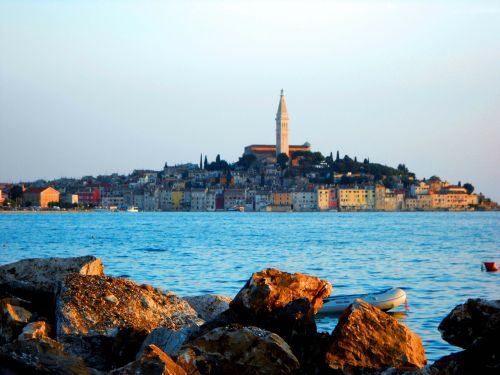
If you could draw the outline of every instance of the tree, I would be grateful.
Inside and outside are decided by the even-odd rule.
[[[203,168],[202,159],[202,154],[200,154],[199,168],[202,169]]]
[[[257,157],[256,156],[252,154],[247,154],[249,155],[243,155],[242,158],[241,156],[236,164],[236,165],[243,168],[244,170],[248,170],[257,159]]]
[[[208,160],[206,155],[205,154],[204,163],[204,169],[207,170],[208,166]]]
[[[474,190],[475,189],[473,185],[469,183],[466,183],[462,186],[466,189],[468,194],[472,194],[472,193]]]
[[[219,164],[221,160],[220,155],[221,154],[217,154],[216,159],[215,163],[216,162],[218,164]]]
[[[338,150],[337,149],[336,157],[336,161],[339,161],[340,159],[340,155]]]
[[[277,157],[277,164],[280,166],[281,170],[284,170],[289,161],[289,159],[288,155],[284,153],[280,153]]]
[[[20,185],[16,185],[12,187],[9,192],[9,198],[12,200],[17,202],[19,199],[19,202],[22,198],[23,194],[23,190],[21,186]]]

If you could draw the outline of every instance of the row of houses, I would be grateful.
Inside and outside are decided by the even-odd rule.
[[[125,209],[133,206],[143,211],[206,211],[229,210],[262,211],[325,211],[329,210],[352,211],[372,211],[453,210],[467,210],[479,205],[479,196],[472,194],[468,194],[466,189],[459,186],[441,185],[437,191],[421,182],[410,189],[389,189],[382,185],[360,187],[356,186],[335,186],[335,187],[308,185],[307,188],[290,190],[282,189],[219,188],[187,188],[182,183],[166,189],[156,185],[131,189],[126,186],[119,188],[87,187],[73,193],[60,192],[52,187],[31,187],[23,190],[23,205],[28,206],[48,207],[52,205],[74,204],[111,209]],[[4,198],[0,189],[0,199]]]

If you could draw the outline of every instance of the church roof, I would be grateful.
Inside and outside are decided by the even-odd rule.
[[[280,100],[277,112],[276,119],[277,120],[287,120],[289,119],[288,115],[287,108],[284,95],[283,92],[283,88],[281,91]]]

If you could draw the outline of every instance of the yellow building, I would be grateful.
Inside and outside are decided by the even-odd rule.
[[[317,191],[317,209],[320,210],[328,210],[329,208],[330,193],[330,189],[324,188],[318,188]]]
[[[27,189],[23,193],[23,201],[25,205],[34,206],[38,206],[42,208],[47,208],[49,205],[49,203],[59,204],[60,193],[55,189],[51,187],[40,188],[36,187],[32,187]]]
[[[172,191],[171,198],[172,196],[172,209],[175,210],[179,210],[183,208],[183,205],[182,205],[184,198],[184,191],[180,190],[174,190],[176,191]]]
[[[347,188],[339,189],[339,209],[345,211],[368,210],[374,209],[375,205],[375,194],[373,189]]]
[[[412,211],[416,209],[417,207],[417,199],[415,198],[405,198],[404,203],[404,209],[410,211]]]

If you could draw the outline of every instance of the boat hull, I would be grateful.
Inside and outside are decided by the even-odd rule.
[[[406,294],[404,290],[400,288],[391,288],[381,292],[365,294],[340,296],[330,297],[325,299],[322,307],[319,313],[323,314],[327,313],[334,314],[342,313],[345,309],[357,299],[361,299],[370,304],[384,311],[390,310],[403,304],[406,300]]]

